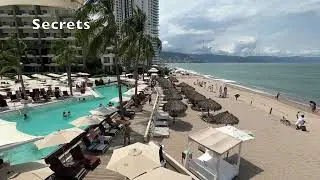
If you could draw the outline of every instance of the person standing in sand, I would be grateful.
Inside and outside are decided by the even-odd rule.
[[[223,86],[220,86],[219,91],[219,97],[222,97],[222,92],[223,94],[222,90],[223,92],[222,87]]]
[[[280,93],[281,92],[277,92],[276,96],[275,97],[278,101],[280,94]]]
[[[303,114],[300,115],[300,112],[297,113],[297,119],[298,117],[296,124],[296,128],[297,130],[301,129],[302,125],[303,127],[305,123],[305,119]]]

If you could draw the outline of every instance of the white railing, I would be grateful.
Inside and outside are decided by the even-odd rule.
[[[154,89],[156,89],[157,97],[156,95],[156,100],[155,100],[151,115],[150,116],[149,120],[144,136],[144,141],[147,142],[149,141],[150,131],[151,124],[153,120],[155,114],[155,110],[156,111],[159,98],[159,93],[157,88]]]

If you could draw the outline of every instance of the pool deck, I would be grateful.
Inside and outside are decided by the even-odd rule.
[[[123,180],[127,177],[120,175],[120,174],[110,170],[106,169],[106,167],[112,155],[113,149],[120,148],[118,147],[123,147],[123,136],[124,135],[120,134],[112,141],[112,144],[110,148],[107,152],[102,155],[99,156],[101,160],[101,164],[93,171],[89,172],[84,179],[87,180],[99,180],[104,179]],[[131,126],[132,131],[131,132],[131,143],[140,142],[144,142],[144,135],[151,113],[153,106],[154,101],[155,103],[156,94],[152,94],[152,103],[149,105],[148,101],[143,107],[143,111],[141,112],[137,112],[133,120],[129,121],[131,122],[130,128]]]

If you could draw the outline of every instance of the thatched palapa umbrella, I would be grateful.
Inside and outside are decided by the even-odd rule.
[[[200,108],[206,110],[208,113],[208,117],[209,115],[209,111],[211,110],[216,111],[221,109],[223,107],[220,104],[215,101],[211,99],[205,99],[207,100],[200,101],[197,103]]]
[[[178,84],[179,87],[183,87],[190,86],[190,85],[184,82],[180,82],[182,83]]]
[[[211,122],[218,124],[230,124],[232,125],[237,124],[239,123],[239,119],[235,116],[227,111],[220,113],[212,117],[210,121]]]
[[[184,114],[187,109],[188,106],[181,101],[170,101],[164,105],[163,108],[168,111],[170,116],[173,117],[173,122],[175,122],[175,118],[183,114]]]
[[[172,94],[176,93],[174,94],[179,94],[178,90],[177,90],[174,88],[168,88],[170,89],[165,89],[163,92],[164,95],[168,95]]]
[[[189,99],[193,105],[195,105],[200,101],[206,100],[206,97],[199,93],[198,94],[194,94],[194,95],[189,97]]]
[[[165,101],[178,100],[182,100],[183,98],[180,94],[174,93],[166,95],[163,99]]]

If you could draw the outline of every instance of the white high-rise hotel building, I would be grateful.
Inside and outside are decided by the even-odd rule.
[[[138,7],[144,11],[147,17],[146,30],[145,28],[146,33],[147,33],[155,37],[159,37],[159,0],[114,0],[114,12],[118,26],[120,27],[124,20],[132,15],[133,11],[132,8]],[[101,59],[102,64],[106,66],[108,66],[113,60],[114,55],[110,54],[105,54]],[[159,54],[156,50],[155,55],[155,56],[153,60],[156,61],[159,59]]]

